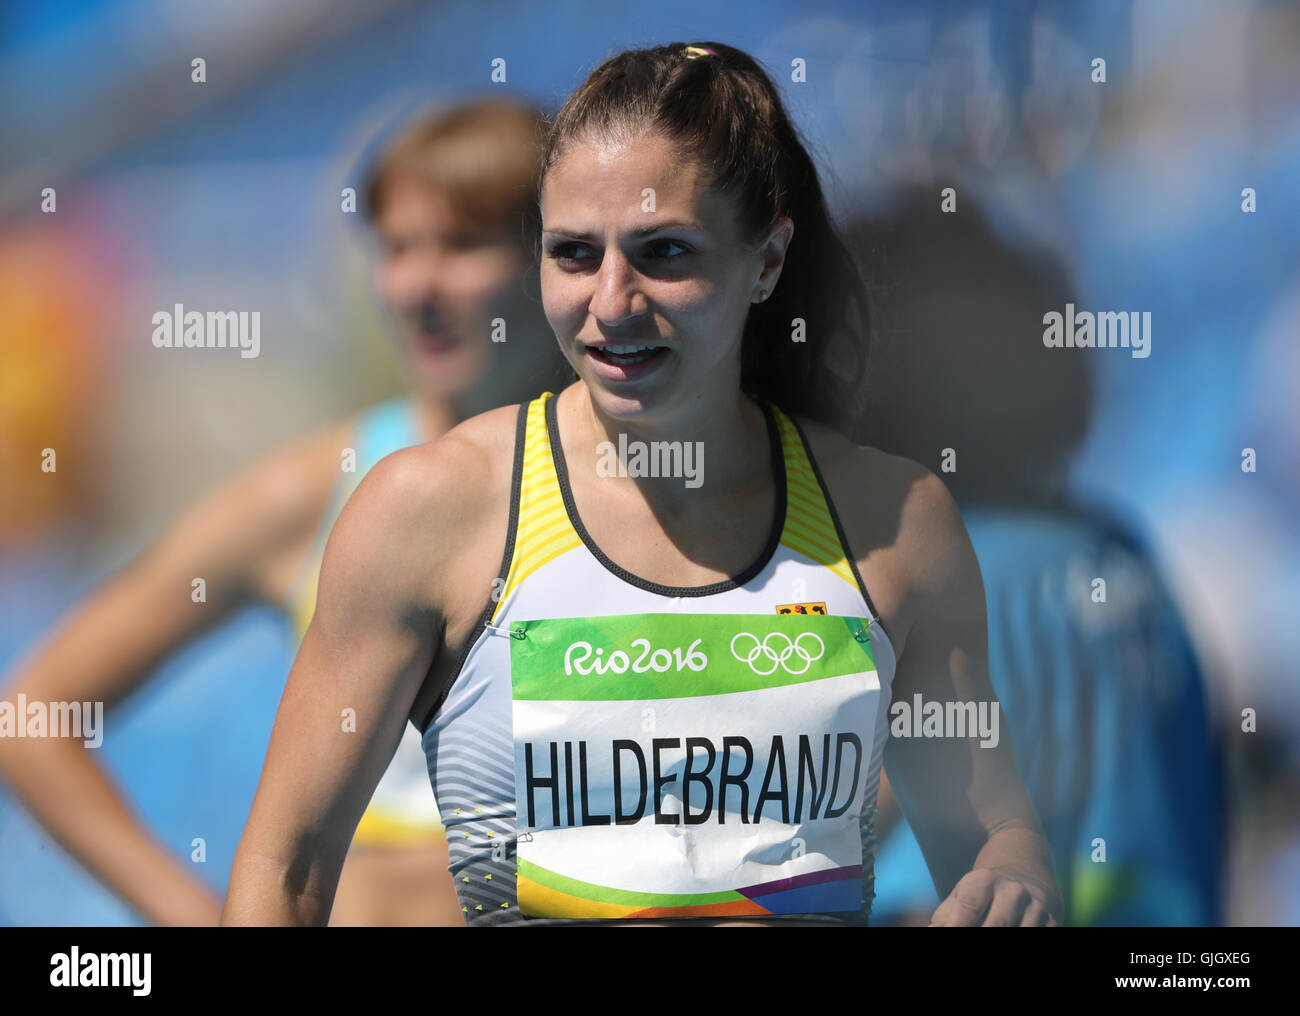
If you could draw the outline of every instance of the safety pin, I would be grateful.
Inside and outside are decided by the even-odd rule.
[[[493,625],[489,623],[485,622],[484,627],[491,630],[504,633],[513,638],[521,640],[527,637],[526,631],[522,629],[517,630]]]

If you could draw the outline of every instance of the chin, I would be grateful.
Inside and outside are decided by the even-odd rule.
[[[600,377],[581,377],[588,391],[591,402],[605,417],[625,421],[644,421],[652,418],[668,407],[674,400],[674,392],[659,386],[643,386],[635,389],[629,385],[625,391],[614,387]]]
[[[453,398],[472,387],[478,380],[479,372],[463,362],[437,362],[416,364],[414,371],[417,391],[428,397],[442,399]]]
[[[421,390],[435,396],[450,397],[477,383],[485,371],[484,359],[469,347],[461,346],[455,349],[437,353],[413,351],[409,361],[412,370],[418,379]]]

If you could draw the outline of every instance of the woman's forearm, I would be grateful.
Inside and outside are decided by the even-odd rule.
[[[80,743],[59,739],[0,740],[0,775],[38,822],[77,860],[148,920],[165,925],[215,925],[220,913],[220,899],[145,829],[99,764]]]
[[[327,926],[334,892],[325,892],[326,879],[321,864],[300,866],[273,856],[256,852],[241,843],[232,867],[230,886],[220,920],[222,926],[248,925],[261,926]],[[337,884],[337,872],[330,885]]]

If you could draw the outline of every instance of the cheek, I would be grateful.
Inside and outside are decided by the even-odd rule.
[[[486,310],[492,301],[510,289],[518,281],[523,265],[514,253],[492,251],[470,253],[449,262],[443,280],[448,296],[460,302],[467,312]]]
[[[541,292],[544,315],[559,339],[575,337],[585,318],[586,301],[569,276],[543,264],[541,271]]]
[[[376,287],[385,300],[391,303],[399,302],[403,293],[401,264],[397,258],[387,257],[377,264],[374,271],[374,278]]]
[[[702,279],[683,280],[667,288],[655,297],[656,303],[682,327],[711,342],[728,330],[728,323],[736,312],[732,302],[726,297],[726,288],[713,281]]]

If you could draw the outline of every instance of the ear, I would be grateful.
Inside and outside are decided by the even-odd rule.
[[[794,232],[794,223],[790,217],[784,216],[776,221],[766,237],[759,246],[758,252],[762,260],[762,269],[754,284],[751,302],[760,302],[770,297],[774,290],[784,265],[786,254]],[[760,299],[760,293],[765,295]]]

